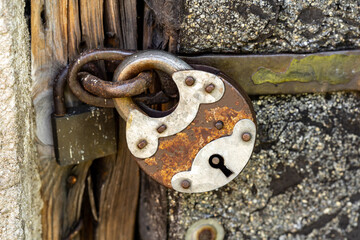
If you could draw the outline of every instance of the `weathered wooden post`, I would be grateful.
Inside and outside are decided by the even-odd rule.
[[[83,1],[54,1],[31,1],[31,37],[33,96],[37,120],[37,145],[39,156],[37,161],[41,180],[41,194],[43,202],[42,219],[43,239],[66,239],[75,237],[81,229],[84,239],[110,239],[114,238],[127,239],[133,238],[139,183],[138,172],[136,164],[130,160],[128,151],[123,140],[120,141],[118,154],[99,160],[86,162],[75,166],[65,167],[60,167],[54,160],[50,121],[49,116],[52,111],[52,84],[57,73],[83,50],[106,47],[109,40],[116,43],[110,46],[125,49],[137,49],[137,20],[136,1],[105,1],[101,0]],[[120,123],[120,134],[122,134],[122,123]]]

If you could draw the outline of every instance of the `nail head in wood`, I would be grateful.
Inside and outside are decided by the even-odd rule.
[[[77,179],[74,175],[70,175],[67,179],[67,181],[70,185],[74,185],[77,181]]]

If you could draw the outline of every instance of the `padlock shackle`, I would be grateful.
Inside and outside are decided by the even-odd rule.
[[[77,76],[80,71],[84,65],[90,62],[95,61],[101,60],[112,61],[116,60],[117,61],[122,60],[128,56],[134,53],[133,51],[121,50],[109,49],[105,50],[101,49],[92,50],[82,53],[71,65],[69,70],[68,83],[72,92],[73,92],[75,96],[83,102],[91,104],[96,106],[103,107],[114,107],[114,102],[110,99],[106,99],[99,97],[93,95],[84,90],[80,82],[78,81]]]
[[[175,72],[183,70],[189,70],[193,69],[192,67],[182,60],[175,56],[167,52],[155,50],[146,50],[134,54],[126,58],[117,68],[114,73],[113,81],[124,81],[131,78],[135,76],[139,73],[143,71],[150,70],[160,70],[171,76]],[[115,105],[121,117],[126,120],[128,117],[131,110],[136,109],[141,112],[143,112],[133,101],[130,97],[125,98],[114,98]]]
[[[66,107],[64,93],[69,74],[70,69],[70,65],[67,65],[61,70],[59,74],[55,77],[53,87],[54,112],[55,117],[56,116],[64,116],[66,113]],[[90,73],[95,74],[98,76],[102,76],[103,78],[103,73],[95,63],[91,62],[86,62],[88,63],[83,64],[81,70]]]
[[[66,66],[56,77],[54,81],[53,90],[54,110],[54,115],[57,116],[64,116],[66,113],[66,109],[64,96],[64,92],[67,80],[68,71],[70,66]]]

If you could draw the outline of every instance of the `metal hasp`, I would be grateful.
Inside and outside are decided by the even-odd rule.
[[[326,92],[348,90],[360,91],[360,50],[347,51],[327,52],[311,54],[290,54],[268,55],[215,55],[187,56],[179,57],[190,64],[203,64],[217,68],[239,83],[248,95],[277,94],[288,94],[305,93]]]
[[[116,133],[116,123],[113,109],[93,107],[92,106],[86,105],[67,109],[67,114],[59,117],[55,116],[52,117],[55,151],[56,159],[60,165],[68,165],[77,164],[81,162],[115,154],[117,150]]]
[[[64,95],[64,90],[69,69],[65,68],[57,77],[54,84],[54,99],[55,111],[52,117],[52,121],[54,142],[55,154],[57,161],[60,165],[68,165],[77,164],[81,162],[115,154],[117,150],[117,143],[116,139],[117,133],[117,122],[114,115],[114,110],[109,108],[101,108],[85,105],[69,108],[65,108]]]
[[[255,142],[256,132],[255,115],[250,100],[240,87],[230,79],[218,72],[214,75],[214,69],[202,66],[202,70],[196,70],[178,58],[168,53],[157,51],[145,51],[133,55],[124,60],[115,71],[113,80],[117,82],[132,78],[142,71],[152,69],[160,70],[171,75],[179,91],[179,101],[176,107],[165,116],[155,117],[145,114],[130,98],[118,98],[113,100],[120,115],[126,120],[126,137],[128,146],[136,161],[145,172],[158,182],[177,191],[191,193],[209,191],[221,187],[229,182],[239,174],[250,158]],[[250,138],[242,135],[250,134]],[[219,162],[213,157],[218,156]]]

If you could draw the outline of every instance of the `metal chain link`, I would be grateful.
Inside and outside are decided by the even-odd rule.
[[[132,55],[135,52],[131,51],[105,49],[97,49],[84,52],[75,60],[61,71],[56,78],[54,82],[54,95],[55,115],[60,116],[65,115],[66,111],[64,96],[64,90],[67,82],[70,89],[79,100],[90,105],[99,107],[114,108],[113,98],[132,97],[136,96],[134,101],[139,103],[144,110],[152,111],[145,105],[168,103],[170,99],[178,97],[177,88],[169,76],[167,76],[160,72],[158,73],[163,90],[153,94],[144,94],[154,80],[154,74],[150,71],[146,71],[142,72],[133,78],[126,81],[106,81],[106,75],[97,64],[96,61],[104,60],[106,64],[106,70],[110,72],[114,72],[120,63],[128,56]]]

